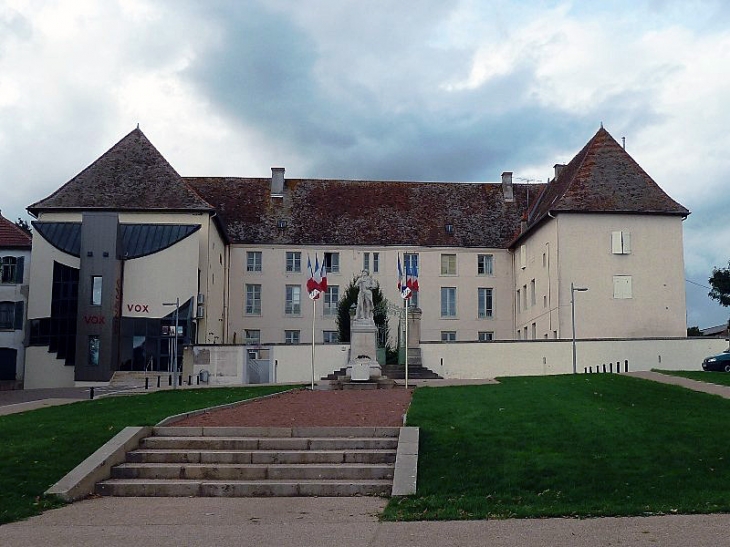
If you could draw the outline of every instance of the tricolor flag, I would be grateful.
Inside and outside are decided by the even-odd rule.
[[[401,265],[401,261],[400,254],[398,254],[398,279],[397,286],[402,298],[406,299],[410,298],[411,294],[411,289],[407,286],[407,282],[403,275],[403,270]]]
[[[319,275],[319,268],[318,261],[317,257],[316,268],[317,269],[313,270],[310,258],[308,254],[308,259],[307,266],[309,270],[310,276],[306,284],[307,289],[310,299],[315,300],[319,298],[321,291],[319,287],[319,284],[316,279],[316,276]]]
[[[327,273],[326,268],[323,256],[323,261],[320,269],[317,258],[316,263],[317,261],[317,267],[315,270],[315,281],[317,281],[320,292],[325,292],[327,289]]]
[[[406,284],[409,289],[413,292],[419,292],[418,273],[417,266],[412,264],[410,265],[406,264]]]

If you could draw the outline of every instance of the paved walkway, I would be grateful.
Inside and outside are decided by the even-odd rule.
[[[632,518],[510,520],[388,523],[378,521],[376,515],[387,503],[379,498],[288,498],[280,499],[184,498],[102,498],[88,500],[46,513],[23,522],[0,526],[0,544],[15,547],[103,546],[108,547],[128,547],[132,545],[153,545],[157,547],[215,546],[338,547],[442,547],[448,545],[510,547],[538,546],[597,547],[622,545],[636,547],[715,547],[728,544],[727,531],[730,526],[730,515],[685,515]]]
[[[662,383],[680,386],[689,389],[697,391],[720,396],[724,398],[730,399],[730,386],[724,386],[701,381],[698,381],[676,376],[647,371],[629,372],[627,375]]]

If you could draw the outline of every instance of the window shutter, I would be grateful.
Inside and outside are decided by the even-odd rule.
[[[16,262],[16,277],[15,282],[18,284],[22,284],[23,280],[24,270],[24,257],[20,256],[22,257],[17,257]]]
[[[24,316],[24,302],[20,301],[15,303],[15,315],[14,330],[23,330]]]
[[[623,254],[630,254],[631,252],[631,236],[630,232],[621,232],[622,236],[622,250]]]
[[[622,232],[618,231],[613,231],[611,237],[611,242],[612,254],[622,254]]]

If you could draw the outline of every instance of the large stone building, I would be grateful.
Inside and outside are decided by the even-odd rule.
[[[30,235],[10,221],[0,215],[0,386],[17,387],[23,380],[25,321],[25,313],[28,294],[29,264],[32,240]]]
[[[423,309],[422,340],[462,341],[561,338],[571,337],[571,283],[589,290],[580,294],[580,337],[676,337],[685,335],[682,221],[690,212],[667,196],[602,127],[570,164],[556,167],[556,178],[546,184],[515,184],[507,171],[499,183],[460,183],[287,179],[283,168],[273,168],[271,178],[181,178],[139,129],[135,129],[90,166],[50,196],[28,207],[36,220],[28,317],[30,324],[26,386],[35,387],[107,380],[115,370],[167,370],[173,350],[170,335],[175,333],[175,302],[181,303],[177,316],[180,344],[311,343],[313,305],[306,297],[307,260],[317,257],[327,265],[329,288],[317,307],[315,342],[336,342],[335,305],[355,275],[367,268],[393,304],[401,304],[395,284],[398,258],[418,268],[420,291],[414,304]]]

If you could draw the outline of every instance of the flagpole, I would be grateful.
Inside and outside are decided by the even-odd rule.
[[[408,389],[408,299],[404,299],[405,326],[405,388]]]
[[[316,307],[316,299],[313,299],[313,307],[312,330],[312,347],[311,356],[312,360],[311,364],[312,372],[312,379],[311,388],[313,392],[315,388],[314,383],[315,385],[315,329]]]

